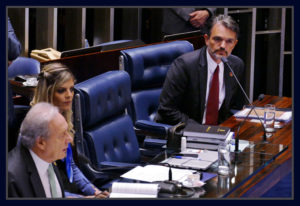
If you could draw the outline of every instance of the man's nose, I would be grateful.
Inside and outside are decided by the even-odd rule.
[[[66,142],[69,143],[71,143],[73,140],[72,136],[69,134],[67,134]]]
[[[221,41],[221,45],[220,46],[221,48],[225,48],[226,46],[226,40],[222,40],[224,41]]]

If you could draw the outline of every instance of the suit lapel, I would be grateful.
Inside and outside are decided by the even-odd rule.
[[[41,180],[34,162],[30,154],[28,149],[27,149],[22,146],[22,152],[24,159],[24,163],[25,161],[27,165],[27,169],[31,183],[32,183],[33,192],[35,195],[33,196],[40,197],[46,197],[46,196]]]
[[[205,108],[206,89],[207,85],[207,63],[206,50],[206,46],[205,46],[200,50],[199,61],[199,67],[200,65],[199,74],[199,78],[198,85],[200,93],[200,95],[198,95],[198,98],[200,98],[200,111],[201,121],[202,121]]]
[[[231,99],[232,94],[231,90],[232,92],[232,82],[231,82],[233,77],[231,72],[229,68],[228,68],[226,64],[224,64],[224,75],[225,91],[225,96],[224,103],[223,103],[225,107],[228,107],[229,103],[230,98]]]

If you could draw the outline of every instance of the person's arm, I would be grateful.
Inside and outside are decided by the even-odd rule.
[[[190,17],[189,21],[192,26],[196,28],[199,28],[204,26],[206,22],[209,17],[209,11],[207,10],[199,10],[195,11],[189,14],[190,16]]]
[[[72,158],[71,164],[71,168],[73,172],[73,180],[74,182],[77,186],[80,191],[85,195],[94,195],[95,191],[95,190],[92,184],[85,176],[77,166]]]
[[[174,125],[180,122],[187,122],[189,118],[186,114],[181,111],[180,107],[182,107],[184,100],[185,102],[184,96],[188,87],[189,78],[185,70],[187,69],[185,63],[180,59],[176,59],[171,65],[164,83],[162,91],[160,98],[160,102],[157,114],[156,121],[168,124]]]
[[[188,22],[190,18],[190,13],[194,12],[196,10],[193,8],[171,8],[172,12],[173,12],[179,17],[185,21]],[[175,24],[174,26],[176,26]]]
[[[207,18],[210,18],[215,15],[216,9],[217,8],[206,8],[203,10],[207,10],[209,13],[209,17]]]
[[[8,19],[8,59],[9,61],[13,61],[15,59],[20,55],[21,51],[21,45],[15,34],[14,30],[12,26],[9,17]]]
[[[8,197],[23,197],[19,194],[19,190],[20,190],[18,187],[18,186],[14,180],[13,176],[12,178],[9,172],[8,174]]]
[[[105,198],[109,196],[109,193],[106,191],[102,191],[100,190],[89,181],[77,166],[72,158],[71,166],[73,171],[73,180],[76,185],[77,185],[78,189],[80,189],[84,195],[83,197],[88,198]]]

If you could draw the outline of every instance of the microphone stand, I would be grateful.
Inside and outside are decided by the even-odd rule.
[[[252,107],[250,112],[248,113],[246,117],[242,123],[243,124],[248,117],[252,110],[254,110],[255,113],[258,118],[259,119],[261,124],[263,128],[264,133],[263,136],[263,142],[267,142],[266,137],[266,131],[263,123],[261,119],[257,113],[255,109],[256,103],[254,106],[251,102],[248,96],[241,85],[233,70],[229,64],[227,58],[223,57],[220,59],[224,62],[223,63],[227,65],[227,66],[230,70],[239,86],[241,90],[246,98],[248,102],[251,106]],[[237,134],[237,135],[235,139],[235,151],[236,153],[240,150],[238,148],[239,146],[239,133],[241,125],[241,123],[238,129]],[[259,97],[259,101],[261,101],[264,97],[264,95],[260,95]]]
[[[254,110],[256,109],[254,109],[259,102],[264,98],[264,96],[262,93],[260,96],[259,94],[258,101],[253,105],[251,105],[251,108],[247,115],[244,119],[240,124],[237,131],[237,135],[235,139],[235,152],[238,152],[239,150],[239,136],[240,128],[243,126],[247,119],[250,114],[251,114],[252,110],[256,111]],[[263,136],[265,141],[266,137],[266,133],[264,131],[264,135]]]

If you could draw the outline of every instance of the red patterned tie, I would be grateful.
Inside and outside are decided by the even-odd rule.
[[[211,83],[211,88],[210,86],[209,94],[207,102],[206,115],[206,124],[209,125],[217,125],[218,123],[218,115],[219,97],[219,67],[218,65],[216,69],[215,69]]]

